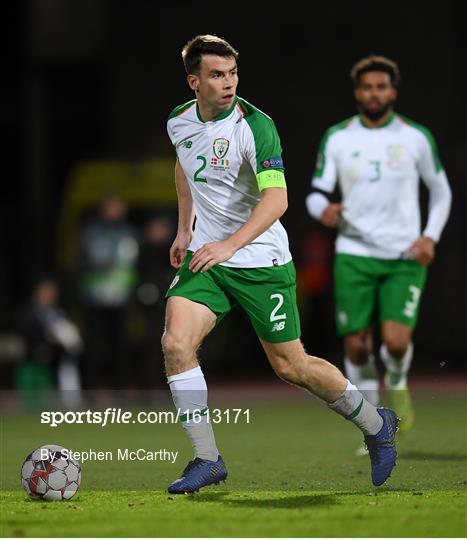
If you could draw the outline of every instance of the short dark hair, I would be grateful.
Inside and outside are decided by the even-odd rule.
[[[390,77],[391,83],[393,87],[397,88],[400,82],[401,75],[397,63],[384,56],[371,55],[358,61],[352,66],[350,74],[354,87],[358,87],[361,75],[368,72],[379,71],[387,73]]]
[[[233,57],[236,61],[238,58],[238,52],[225,40],[214,35],[207,34],[205,35],[199,35],[192,39],[183,47],[182,54],[183,61],[185,68],[187,74],[195,74],[199,73],[202,57],[204,55],[214,55],[224,57]]]

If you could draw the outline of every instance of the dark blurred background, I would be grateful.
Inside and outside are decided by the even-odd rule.
[[[403,78],[396,110],[433,130],[454,195],[451,214],[430,273],[415,337],[416,355],[413,370],[433,372],[462,370],[466,356],[467,307],[467,160],[466,109],[467,83],[466,2],[449,0],[430,6],[425,2],[323,2],[306,5],[290,2],[273,9],[267,4],[173,2],[164,4],[151,0],[31,0],[10,3],[4,14],[9,37],[4,50],[8,52],[2,87],[2,116],[3,178],[0,202],[0,370],[3,387],[27,383],[32,374],[16,372],[18,364],[37,355],[37,318],[52,325],[56,336],[44,362],[78,367],[84,377],[89,320],[108,327],[89,338],[108,358],[102,374],[92,383],[143,386],[145,380],[162,380],[159,350],[163,286],[172,277],[164,256],[173,237],[176,211],[172,172],[174,154],[165,131],[166,116],[177,105],[193,98],[186,83],[180,52],[186,41],[198,33],[214,33],[229,40],[239,51],[240,94],[273,117],[282,140],[291,205],[284,219],[299,274],[299,294],[304,343],[309,351],[341,364],[341,344],[335,336],[331,273],[333,236],[307,216],[304,204],[320,137],[329,126],[355,113],[348,71],[354,62],[370,53],[385,54],[399,63]],[[221,376],[270,376],[254,334],[241,314],[234,314],[215,330],[201,353],[211,373]],[[103,304],[89,299],[96,275],[86,277],[87,257],[80,248],[89,228],[100,236],[95,210],[108,197],[122,201],[124,226],[114,238],[120,258],[112,278],[116,289],[102,292]],[[35,313],[30,300],[42,294],[44,283],[52,286],[52,309]],[[117,334],[123,336],[113,352],[103,344]],[[114,358],[123,350],[121,369],[114,369]],[[106,372],[116,372],[114,381],[106,381]],[[73,377],[72,369],[63,376]]]

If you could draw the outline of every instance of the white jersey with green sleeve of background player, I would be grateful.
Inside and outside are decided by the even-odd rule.
[[[231,108],[210,121],[204,122],[200,116],[196,99],[174,109],[169,116],[167,127],[169,136],[176,150],[177,157],[191,190],[196,217],[195,230],[189,249],[195,251],[207,243],[225,240],[246,223],[261,198],[261,190],[271,187],[286,188],[280,141],[272,119],[246,101],[237,97]],[[271,267],[285,264],[291,260],[286,230],[277,220],[271,227],[246,246],[237,251],[232,258],[220,264],[230,267],[245,268]]]
[[[428,129],[394,112],[384,126],[374,129],[366,127],[360,116],[355,116],[329,129],[323,138],[320,147],[317,166],[312,181],[313,192],[309,195],[306,202],[310,214],[319,220],[329,203],[326,194],[333,193],[338,179],[343,207],[336,244],[336,252],[386,259],[393,259],[403,257],[412,244],[421,234],[421,225],[419,195],[419,177],[423,180],[429,191],[429,207],[427,224],[422,234],[438,241],[449,214],[451,199],[451,193],[446,175],[440,162],[435,141]]]

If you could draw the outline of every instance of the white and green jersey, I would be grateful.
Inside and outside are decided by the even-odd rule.
[[[196,217],[194,235],[189,249],[195,251],[207,243],[225,240],[246,223],[261,198],[260,190],[270,187],[285,187],[284,173],[279,136],[271,118],[241,98],[235,98],[232,107],[211,121],[205,122],[200,118],[196,99],[178,107],[170,114],[167,126],[169,136],[175,148],[179,162],[190,186]],[[242,268],[258,268],[285,264],[291,260],[287,234],[280,222],[276,221],[273,225],[250,244],[237,251],[232,258],[221,264],[226,266]]]
[[[307,197],[307,207],[312,216],[319,220],[329,201],[325,194],[332,193],[338,180],[344,207],[341,217],[336,245],[336,252],[389,259],[400,258],[420,235],[419,177],[423,180],[430,192],[428,222],[422,234],[438,241],[449,214],[451,194],[447,179],[439,159],[435,142],[429,130],[398,114],[392,114],[384,126],[374,129],[367,128],[359,116],[355,116],[329,129],[323,138],[320,147],[317,166],[312,181],[313,192]]]

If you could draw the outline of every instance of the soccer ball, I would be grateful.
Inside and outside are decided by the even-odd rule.
[[[79,487],[81,479],[81,468],[78,461],[67,456],[68,452],[65,448],[57,445],[46,445],[37,449],[27,456],[22,466],[21,473],[21,481],[24,488],[28,495],[35,499],[51,500],[55,501],[60,500],[69,500],[75,495]]]

